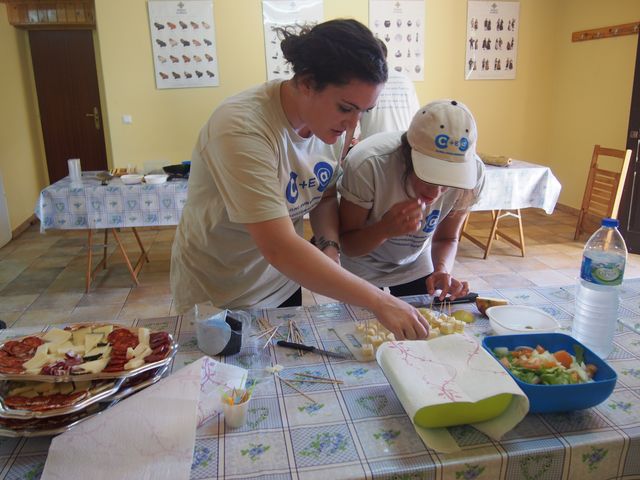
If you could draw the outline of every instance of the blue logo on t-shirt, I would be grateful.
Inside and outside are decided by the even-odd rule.
[[[423,229],[423,232],[428,233],[433,232],[437,226],[438,220],[440,214],[440,210],[434,210],[426,217],[425,221],[425,225]]]
[[[290,172],[290,179],[287,185],[286,190],[286,197],[289,203],[295,203],[299,195],[299,193],[296,181],[298,175],[294,172]]]
[[[310,178],[303,178],[298,182],[298,175],[295,171],[290,173],[290,177],[285,192],[288,202],[292,204],[298,200],[299,194],[299,189],[303,190],[308,189],[310,190],[315,189],[321,193],[327,188],[330,183],[333,176],[334,168],[328,163],[320,161],[314,167],[314,175]]]
[[[325,162],[318,162],[314,168],[314,172],[319,183],[318,190],[319,192],[323,192],[326,188],[331,180],[333,173],[333,169],[331,165]]]

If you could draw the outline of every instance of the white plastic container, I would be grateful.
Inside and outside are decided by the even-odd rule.
[[[579,281],[577,286],[576,293],[574,319],[572,327],[572,336],[584,344],[601,357],[606,358],[611,352],[613,348],[613,339],[617,325],[619,301],[619,289],[623,279],[627,255],[626,243],[617,229],[619,223],[616,219],[604,218],[600,229],[594,233],[585,245]]]

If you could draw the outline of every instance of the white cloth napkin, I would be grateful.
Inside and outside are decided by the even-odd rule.
[[[203,357],[150,387],[126,399],[53,439],[42,476],[43,480],[65,480],[77,478],[114,480],[169,479],[175,480],[189,479],[197,427],[222,411],[221,404],[221,392],[228,388],[243,388],[246,380],[247,371],[239,367],[219,363],[208,357]]]
[[[521,421],[529,410],[528,398],[502,366],[475,340],[465,335],[455,334],[438,337],[427,341],[386,342],[378,349],[377,360],[409,417],[413,420],[415,413],[422,408],[456,401],[465,402],[476,402],[503,393],[513,394],[512,402],[503,413],[496,418],[471,425],[492,438],[497,440]],[[446,453],[459,451],[460,447],[446,428],[424,428],[413,425],[427,447]]]

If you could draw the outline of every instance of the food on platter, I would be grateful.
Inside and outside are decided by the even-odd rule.
[[[45,418],[39,418],[35,417],[26,419],[12,418],[4,418],[0,417],[0,436],[7,437],[30,437],[51,435],[61,433],[69,429],[78,422],[104,410],[114,403],[103,402],[93,404],[83,410],[68,414],[53,416]]]
[[[534,348],[523,346],[510,350],[505,347],[497,347],[493,349],[493,353],[499,360],[515,377],[526,383],[548,385],[560,385],[586,383],[593,381],[597,368],[594,364],[584,364],[584,350],[578,345],[574,346],[575,356],[563,349],[552,353],[542,346],[538,345]]]
[[[447,314],[443,311],[439,311],[422,307],[417,309],[430,324],[430,329],[428,339],[434,338],[441,335],[446,335],[456,333],[463,333],[465,322]]]
[[[490,307],[502,305],[507,305],[508,301],[504,299],[485,297],[476,297],[476,305],[479,311],[482,315],[486,315],[486,310]]]
[[[377,350],[383,343],[396,340],[394,335],[375,319],[368,319],[354,323],[343,323],[332,328],[343,343],[358,361],[374,361]],[[441,311],[420,307],[419,311],[428,321],[430,326],[428,340],[443,335],[458,333],[463,333],[465,322],[457,319]]]
[[[1,404],[0,417],[27,418],[34,416],[51,416],[57,413],[61,414],[73,412],[76,406],[80,408],[86,406],[88,400],[98,401],[104,397],[117,391],[120,382],[99,380],[95,381],[87,381],[83,380],[60,383],[24,381],[9,381],[4,383],[0,390],[1,396],[0,400]],[[52,412],[46,415],[42,412]]]
[[[167,358],[172,350],[173,344],[171,336],[166,332],[151,332],[146,328],[128,328],[121,325],[100,324],[98,325],[79,325],[69,326],[64,329],[52,328],[45,333],[7,341],[0,346],[0,374],[12,376],[51,376],[55,377],[73,375],[126,372]]]

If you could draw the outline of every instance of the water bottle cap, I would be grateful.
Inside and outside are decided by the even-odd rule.
[[[601,223],[601,226],[608,227],[613,227],[617,228],[619,226],[619,222],[617,219],[609,218],[604,218]]]

